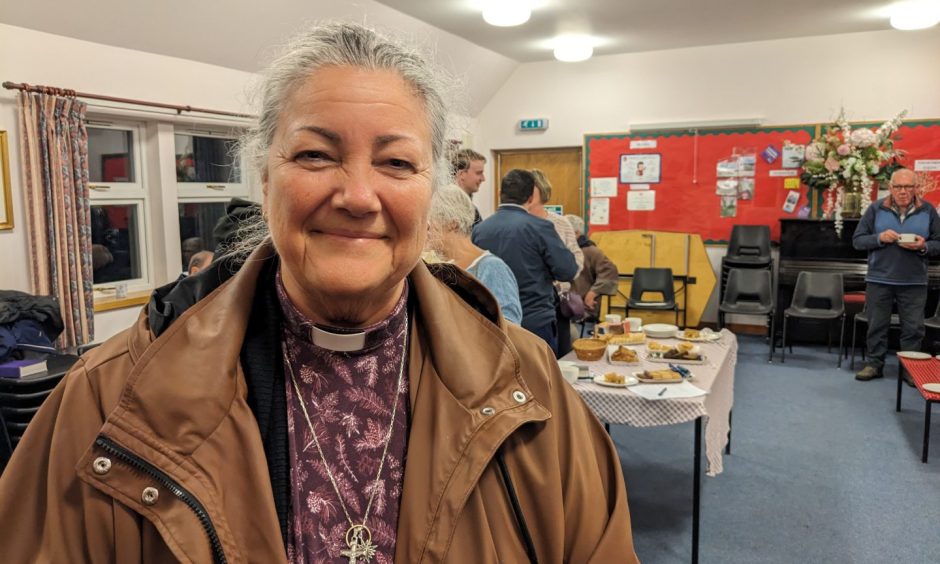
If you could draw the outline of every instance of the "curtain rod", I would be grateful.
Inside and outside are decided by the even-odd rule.
[[[178,105],[109,96],[80,92],[62,88],[5,81],[1,84],[5,89],[74,97],[114,102],[174,110],[179,114],[186,112],[192,112],[250,119],[256,119],[254,115]]]

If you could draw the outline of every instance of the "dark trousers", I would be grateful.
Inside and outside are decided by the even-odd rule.
[[[558,356],[558,340],[556,322],[553,321],[548,324],[542,326],[528,329],[547,343],[548,343],[557,359]]]
[[[865,307],[869,318],[866,347],[869,357],[869,365],[879,370],[883,369],[886,354],[892,307],[896,302],[900,325],[900,350],[913,351],[920,350],[925,331],[924,322],[924,312],[927,295],[927,285],[895,285],[867,282]]]
[[[571,323],[569,319],[561,315],[560,308],[556,308],[557,345],[556,357],[560,358],[572,350],[571,341]]]

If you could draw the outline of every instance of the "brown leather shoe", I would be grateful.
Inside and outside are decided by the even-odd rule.
[[[866,366],[855,374],[855,379],[861,381],[868,381],[877,378],[883,378],[883,372],[871,366]]]

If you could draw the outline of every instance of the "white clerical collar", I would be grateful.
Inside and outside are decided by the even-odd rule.
[[[349,333],[336,333],[324,330],[317,327],[313,326],[310,333],[312,343],[321,348],[337,352],[349,352],[358,351],[364,348],[366,343],[366,332]]]

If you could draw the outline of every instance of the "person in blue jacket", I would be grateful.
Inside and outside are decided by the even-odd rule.
[[[935,208],[917,193],[917,177],[913,171],[901,167],[890,176],[889,196],[872,203],[861,219],[852,238],[855,249],[868,251],[868,263],[865,306],[869,319],[866,345],[869,356],[868,364],[855,375],[857,380],[865,381],[882,377],[892,308],[896,302],[901,331],[900,344],[902,350],[919,350],[924,336],[924,312],[927,295],[927,257],[940,254],[940,218]]]
[[[550,221],[536,217],[528,213],[526,205],[540,197],[536,190],[535,177],[527,170],[513,169],[501,180],[500,195],[500,205],[496,212],[474,228],[472,238],[473,243],[499,257],[510,267],[517,281],[522,309],[522,326],[543,339],[558,356],[558,334],[555,315],[556,297],[553,281],[572,281],[578,273],[579,268],[572,252],[567,249]]]

